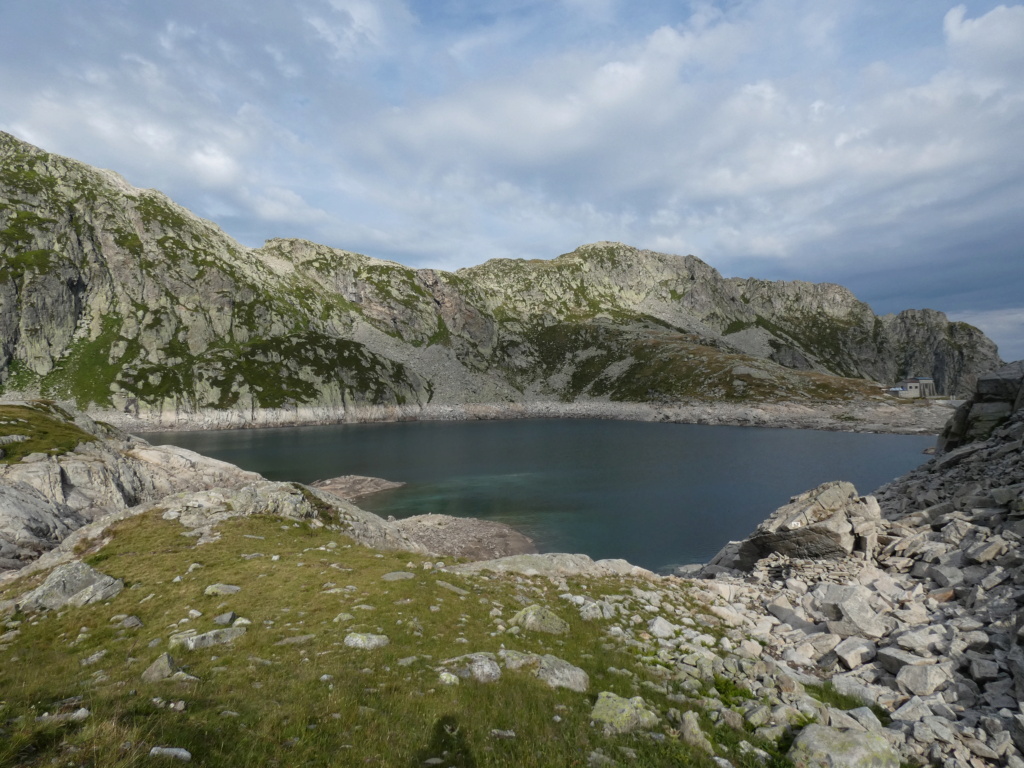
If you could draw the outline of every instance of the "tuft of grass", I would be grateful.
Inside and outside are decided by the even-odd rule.
[[[71,451],[80,444],[94,441],[96,438],[77,427],[66,412],[54,405],[45,401],[34,401],[32,405],[0,405],[0,436],[20,435],[29,438],[25,441],[8,443],[2,446],[3,454],[0,463],[16,463],[31,453],[46,453],[52,455],[60,455]]]

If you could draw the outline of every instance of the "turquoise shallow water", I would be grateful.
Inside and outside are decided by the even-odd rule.
[[[595,558],[619,557],[652,569],[708,560],[727,540],[742,538],[788,497],[829,480],[848,479],[864,494],[921,464],[932,437],[590,420],[521,420],[493,422],[416,422],[187,433],[146,433],[150,442],[175,444],[252,469],[271,479],[305,482],[347,474],[374,476],[408,483],[402,488],[364,498],[359,505],[378,514],[401,517],[429,513],[482,517],[507,523],[533,537],[542,551],[583,552]]]

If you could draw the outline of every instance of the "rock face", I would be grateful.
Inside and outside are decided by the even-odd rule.
[[[1024,361],[1017,361],[985,374],[978,378],[975,394],[960,406],[941,434],[939,441],[940,450],[951,450],[972,441],[985,439],[999,426],[1024,407]]]
[[[61,416],[39,405],[47,418],[47,423],[56,428],[73,420],[102,438],[80,443],[72,450],[61,453],[33,454],[18,462],[0,465],[0,570],[19,568],[34,560],[89,522],[174,493],[212,487],[234,488],[263,478],[232,465],[172,446],[155,447],[139,439],[112,429],[101,429],[82,414]],[[82,431],[81,437],[89,437],[88,431]]]
[[[743,542],[730,542],[708,565],[747,570],[757,561],[773,552],[795,558],[842,558],[858,550],[869,556],[873,554],[877,546],[876,522],[881,519],[881,511],[874,497],[859,497],[853,485],[847,482],[830,482],[792,498],[789,504],[778,509]]]
[[[250,250],[155,191],[134,189],[116,175],[47,153],[0,132],[0,380],[7,392],[38,393],[163,424],[207,416],[221,425],[335,420],[373,414],[413,414],[426,405],[549,401],[816,401],[873,395],[876,389],[837,375],[888,382],[905,375],[932,375],[943,393],[967,392],[975,377],[999,365],[995,346],[978,330],[926,309],[879,318],[841,286],[726,279],[698,259],[643,251],[613,243],[592,244],[550,261],[496,260],[454,273],[418,270],[298,240],[274,240]]]

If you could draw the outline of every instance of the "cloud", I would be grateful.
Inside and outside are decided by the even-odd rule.
[[[1013,306],[1024,234],[1024,159],[1017,146],[1024,117],[1024,7],[974,0],[952,9],[869,0],[852,5],[801,0],[687,4],[514,0],[485,4],[408,4],[395,0],[304,0],[291,6],[220,4],[184,0],[166,8],[98,0],[96,8],[56,14],[44,4],[19,10],[0,31],[0,126],[55,151],[118,170],[138,186],[156,186],[252,245],[285,232],[416,265],[465,266],[499,255],[548,257],[603,238],[701,256],[725,273],[844,282],[882,311],[920,305],[964,311]],[[24,41],[29,22],[44,35],[30,47]],[[42,45],[54,55],[32,61],[31,49]]]

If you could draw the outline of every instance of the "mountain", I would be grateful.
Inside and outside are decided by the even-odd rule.
[[[156,191],[135,189],[116,174],[45,152],[0,132],[0,381],[5,395],[36,394],[90,406],[147,414],[218,409],[253,414],[263,409],[327,409],[336,412],[371,407],[550,401],[700,402],[821,402],[878,395],[878,386],[908,375],[933,375],[941,393],[968,393],[978,375],[1000,365],[996,347],[981,331],[929,309],[879,317],[840,285],[727,279],[696,257],[667,255],[610,243],[590,244],[552,260],[495,260],[453,273],[408,267],[299,240],[270,240],[260,249],[249,249]]]

